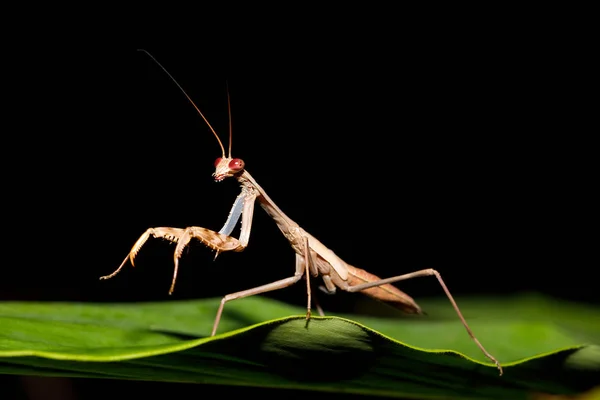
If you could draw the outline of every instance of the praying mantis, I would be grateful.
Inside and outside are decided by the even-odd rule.
[[[198,240],[216,252],[215,258],[219,253],[228,251],[241,252],[248,246],[251,231],[254,208],[257,201],[266,213],[272,218],[295,252],[295,271],[293,276],[253,288],[229,294],[222,298],[213,325],[211,336],[216,334],[225,304],[233,300],[289,287],[305,277],[307,294],[307,306],[306,319],[310,320],[312,299],[310,278],[321,277],[323,283],[322,290],[329,294],[333,294],[339,289],[349,292],[359,292],[393,306],[409,314],[422,314],[422,310],[412,298],[391,284],[418,277],[435,276],[469,335],[485,356],[495,364],[502,376],[503,371],[502,366],[484,347],[475,336],[462,314],[457,304],[443,280],[439,272],[433,269],[425,269],[384,279],[347,263],[286,215],[267,194],[246,169],[244,161],[231,155],[232,130],[231,123],[231,106],[228,96],[229,146],[227,154],[220,138],[207,119],[190,97],[173,77],[149,52],[139,49],[154,60],[158,65],[175,83],[205,122],[219,144],[222,155],[215,160],[214,180],[219,182],[229,178],[236,178],[242,190],[235,200],[225,223],[219,232],[196,226],[184,228],[166,227],[149,228],[140,236],[118,268],[110,274],[99,279],[109,279],[119,273],[129,260],[134,266],[134,260],[149,237],[165,239],[176,244],[174,255],[174,271],[169,293],[173,294],[181,256],[192,239]],[[238,239],[230,236],[241,217],[241,231]]]

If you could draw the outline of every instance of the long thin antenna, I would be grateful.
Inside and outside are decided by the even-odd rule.
[[[225,150],[223,145],[219,137],[207,119],[190,97],[181,86],[162,64],[153,56],[147,51],[143,49],[136,49],[139,51],[146,53],[170,78],[174,82],[204,120],[216,138],[221,148],[223,158],[225,158]],[[230,126],[230,143],[229,152],[231,156],[231,124]],[[230,125],[231,123],[231,116],[230,118]]]
[[[229,92],[228,83],[226,80],[226,86],[228,105],[228,109],[229,129],[229,158],[231,158],[232,138],[232,118],[231,111],[230,96]]]

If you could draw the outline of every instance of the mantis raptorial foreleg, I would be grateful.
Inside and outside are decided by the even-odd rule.
[[[139,238],[121,264],[113,273],[102,277],[99,279],[110,279],[120,272],[128,260],[134,265],[134,260],[142,247],[150,237],[165,239],[177,244],[174,254],[174,272],[169,294],[173,293],[179,266],[179,260],[191,239],[196,238],[208,247],[216,251],[216,255],[222,252],[231,251],[242,251],[248,244],[251,228],[255,196],[251,191],[242,191],[235,201],[229,214],[228,218],[220,232],[216,232],[206,228],[193,226],[184,229],[168,227],[149,228]],[[239,240],[228,235],[233,229],[239,219],[242,214],[241,232]],[[221,232],[228,232],[227,234]]]
[[[118,268],[112,273],[108,275],[100,277],[101,280],[106,279],[110,279],[120,272],[128,260],[131,262],[132,266],[134,266],[134,260],[141,248],[151,236],[156,238],[160,238],[168,240],[172,242],[177,242],[184,229],[167,227],[159,227],[157,228],[149,228],[139,237],[128,254]]]
[[[201,227],[189,227],[184,229],[167,227],[158,227],[156,228],[150,228],[141,235],[121,264],[113,273],[102,277],[99,279],[110,279],[120,272],[120,271],[129,260],[134,267],[134,260],[141,248],[150,237],[166,239],[177,244],[174,254],[174,272],[169,294],[173,292],[178,272],[179,260],[185,248],[193,238],[200,240],[204,244],[218,253],[229,251],[242,251],[245,247],[238,239]]]

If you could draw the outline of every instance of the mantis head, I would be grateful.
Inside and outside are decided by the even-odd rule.
[[[219,182],[223,180],[228,177],[232,177],[244,171],[245,164],[243,160],[238,158],[224,157],[220,157],[215,160],[215,172],[212,174],[215,180],[215,181]]]

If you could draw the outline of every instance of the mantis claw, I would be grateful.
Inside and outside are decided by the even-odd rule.
[[[208,247],[216,251],[215,258],[223,251],[242,251],[246,246],[237,239],[202,227],[189,227],[185,229],[166,227],[157,227],[146,230],[135,243],[119,267],[112,273],[108,275],[100,277],[101,280],[109,279],[118,274],[127,262],[129,260],[132,266],[135,267],[134,260],[137,255],[150,236],[165,239],[177,244],[174,254],[174,270],[173,279],[169,291],[169,295],[173,294],[177,277],[179,262],[184,250],[192,239],[196,238]]]

